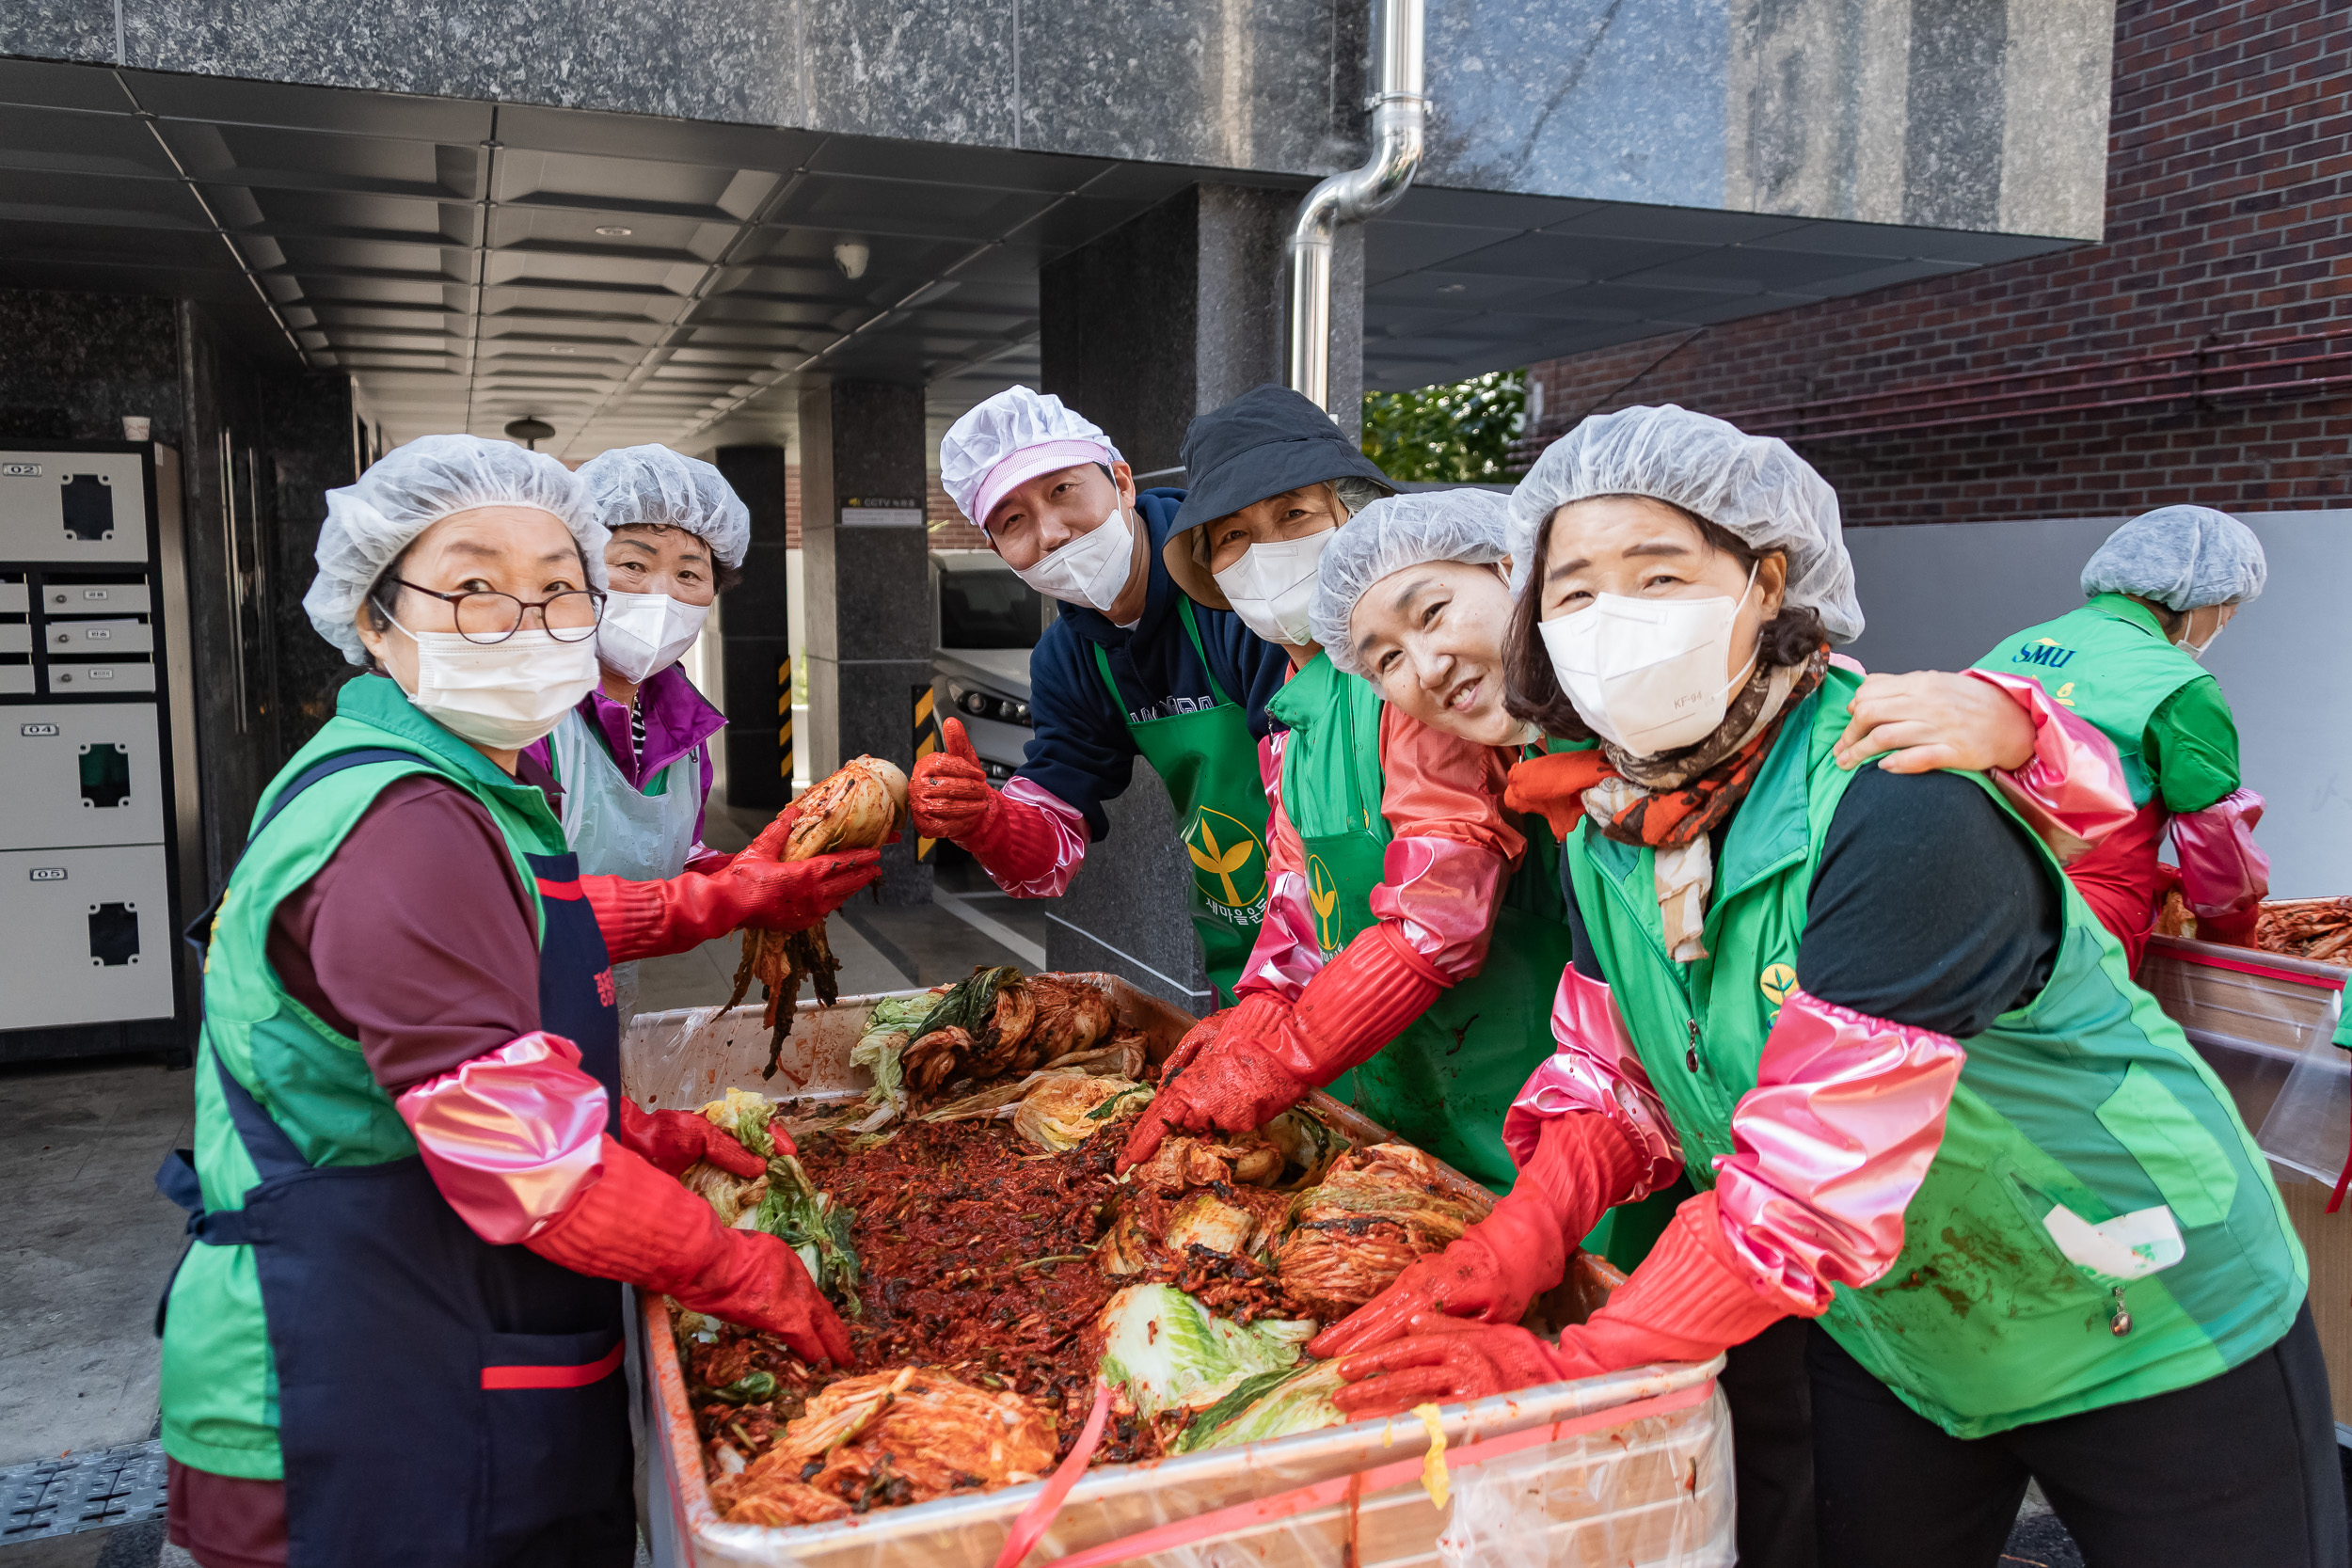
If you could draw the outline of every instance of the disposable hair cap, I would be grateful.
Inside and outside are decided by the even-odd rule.
[[[675,526],[703,540],[721,562],[729,567],[740,566],[748,548],[750,527],[748,509],[715,467],[654,443],[605,451],[578,469],[606,530],[616,531],[629,526]]]
[[[1781,439],[1748,435],[1720,419],[1668,404],[1634,407],[1587,419],[1546,450],[1512,494],[1509,541],[1515,593],[1523,589],[1533,568],[1534,541],[1546,519],[1564,504],[1600,496],[1633,495],[1666,501],[1727,531],[1754,550],[1780,550],[1788,556],[1787,603],[1817,611],[1833,641],[1850,642],[1865,629],[1851,560],[1843,544],[1837,498],[1828,483]]]
[[[1506,555],[1505,538],[1511,515],[1508,499],[1495,492],[1468,488],[1396,495],[1372,500],[1340,529],[1319,560],[1317,587],[1310,607],[1311,631],[1336,666],[1349,673],[1369,674],[1353,655],[1352,612],[1366,593],[1391,575],[1428,562],[1497,562]]]
[[[974,406],[952,424],[941,442],[941,484],[964,516],[985,531],[991,514],[1006,494],[1038,475],[1093,462],[1108,466],[1124,460],[1104,432],[1055,396],[1015,385]]]
[[[590,585],[602,590],[608,580],[602,554],[608,535],[580,478],[554,458],[507,442],[457,434],[420,437],[389,451],[349,486],[330,490],[315,553],[318,572],[302,603],[315,628],[358,666],[371,663],[358,631],[354,619],[367,592],[389,564],[433,524],[454,514],[496,504],[536,508],[563,521],[581,550]]]
[[[2086,595],[2118,592],[2158,602],[2179,613],[2212,605],[2250,601],[2261,594],[2266,582],[2266,560],[2260,541],[2247,525],[2219,511],[2197,505],[2173,505],[2144,513],[2115,531],[2085,564],[2079,583]]]

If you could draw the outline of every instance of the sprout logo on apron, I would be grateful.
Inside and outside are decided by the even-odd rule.
[[[1226,814],[1204,806],[1197,812],[1184,841],[1196,869],[1196,885],[1203,897],[1219,907],[1244,912],[1252,921],[1262,914],[1266,895],[1264,849],[1260,837],[1247,824]]]
[[[1337,880],[1320,855],[1310,855],[1307,869],[1308,883],[1314,916],[1317,943],[1327,959],[1344,944],[1345,935],[1336,911],[1341,896]]]

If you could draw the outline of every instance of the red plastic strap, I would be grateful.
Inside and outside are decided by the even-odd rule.
[[[1158,1527],[1050,1561],[1042,1568],[1102,1568],[1340,1503],[1352,1493],[1359,1497],[1422,1479],[1424,1456],[1418,1456]],[[1711,1377],[1689,1388],[1448,1450],[1444,1460],[1449,1469],[1478,1464],[1560,1438],[1613,1429],[1645,1418],[1668,1414],[1700,1403],[1712,1394],[1716,1381]]]
[[[2165,955],[2176,961],[2198,964],[2271,979],[2281,980],[2325,990],[2341,990],[2345,988],[2346,978],[2315,976],[2274,968],[2255,962],[2229,958],[2174,951]]]
[[[488,1390],[546,1389],[585,1387],[615,1372],[623,1362],[625,1347],[618,1343],[607,1354],[594,1362],[572,1366],[524,1365],[486,1366],[482,1370],[480,1387]]]
[[[1105,1429],[1110,1406],[1110,1389],[1106,1381],[1097,1376],[1093,1407],[1075,1445],[1027,1508],[1016,1519],[996,1562],[996,1568],[1016,1568],[1054,1521],[1068,1494],[1086,1470]]]
[[[2348,1156],[2345,1167],[2339,1177],[2324,1212],[2332,1214],[2340,1210],[2347,1192],[2347,1187],[2352,1187],[2352,1156]]]
[[[540,877],[536,881],[538,891],[542,896],[567,901],[575,901],[584,897],[579,879],[558,881]]]

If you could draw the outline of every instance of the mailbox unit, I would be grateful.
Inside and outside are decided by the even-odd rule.
[[[0,1062],[136,1050],[183,1051],[192,1038],[193,988],[177,932],[190,915],[182,890],[200,887],[200,877],[182,858],[199,843],[176,451],[152,444],[77,443],[15,447],[0,439]]]

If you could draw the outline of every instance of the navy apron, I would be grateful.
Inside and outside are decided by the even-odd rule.
[[[290,1568],[627,1568],[637,1544],[631,1446],[623,1363],[622,1286],[565,1270],[523,1247],[482,1242],[441,1196],[418,1156],[366,1166],[313,1166],[241,1084],[213,1058],[234,1123],[262,1180],[239,1212],[197,1215],[189,1227],[200,1243],[253,1247],[278,1382],[278,1433],[284,1463]],[[570,854],[526,857],[537,879],[545,921],[540,969],[541,1028],[571,1039],[608,1095],[608,1132],[618,1132],[619,1045],[608,954]]]

